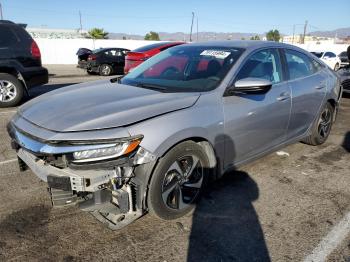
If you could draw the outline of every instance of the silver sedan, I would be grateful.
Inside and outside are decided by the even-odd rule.
[[[171,48],[146,61],[124,77],[69,86],[43,95],[24,104],[9,124],[8,130],[22,170],[29,168],[39,177],[48,183],[53,206],[78,205],[114,230],[123,227],[147,212],[164,219],[174,219],[184,215],[193,209],[199,198],[203,187],[226,172],[263,156],[289,144],[301,141],[311,145],[320,145],[326,141],[335,120],[342,91],[338,76],[320,60],[299,48],[281,43],[254,41],[226,41],[189,44]]]

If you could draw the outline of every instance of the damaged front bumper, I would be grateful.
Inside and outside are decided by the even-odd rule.
[[[100,144],[95,142],[89,143],[80,143],[77,145],[52,144],[42,141],[16,129],[13,125],[9,125],[8,131],[12,139],[12,146],[17,151],[20,167],[23,170],[29,167],[41,180],[47,182],[50,195],[53,206],[58,207],[74,205],[78,205],[82,210],[89,212],[106,225],[113,230],[121,228],[129,224],[144,214],[147,209],[146,203],[147,186],[149,178],[156,160],[155,156],[140,146],[133,152],[125,156],[105,161],[100,161],[89,163],[77,164],[73,162],[69,156],[72,152],[96,148],[108,145],[108,143]]]

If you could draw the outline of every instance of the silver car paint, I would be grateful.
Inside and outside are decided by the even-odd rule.
[[[329,86],[315,95],[318,91],[313,88],[319,84],[320,77],[312,76],[312,81],[307,81],[311,85],[306,87],[304,82],[295,87],[291,84],[282,83],[274,86],[271,91],[267,93],[261,102],[258,97],[250,97],[238,96],[224,97],[225,90],[230,85],[242,62],[253,52],[261,48],[290,48],[309,55],[301,49],[283,44],[268,42],[250,41],[230,42],[200,43],[207,46],[216,45],[242,47],[247,49],[221,83],[215,90],[201,94],[197,93],[176,94],[172,97],[176,99],[170,111],[161,107],[158,115],[156,107],[149,111],[143,111],[148,106],[144,104],[137,110],[136,105],[132,106],[132,114],[125,113],[131,120],[127,121],[127,117],[119,119],[120,115],[112,113],[104,121],[96,121],[103,126],[94,125],[93,117],[97,114],[101,117],[101,112],[92,111],[92,116],[88,118],[88,125],[84,126],[83,120],[84,114],[78,111],[74,113],[75,118],[65,115],[56,115],[64,127],[59,131],[77,131],[56,134],[53,132],[45,137],[49,139],[55,137],[61,140],[72,140],[79,137],[80,140],[87,140],[92,137],[101,136],[96,134],[105,130],[81,132],[77,130],[89,128],[94,129],[117,126],[128,124],[125,128],[114,128],[106,129],[109,136],[115,131],[115,136],[124,135],[129,132],[130,136],[143,134],[144,138],[141,143],[142,147],[160,157],[170,148],[179,142],[194,137],[206,140],[213,146],[222,167],[227,167],[235,163],[239,163],[271,150],[280,144],[306,135],[318,110],[326,100],[332,99],[337,102],[339,97],[339,86],[335,85]],[[30,121],[35,122],[40,121],[39,125],[50,125],[50,121],[56,120],[44,112],[50,106],[55,107],[58,111],[62,109],[54,105],[55,99],[63,95],[63,91],[69,92],[70,86],[61,91],[57,91],[46,95],[23,106],[19,111]],[[70,108],[78,109],[74,102],[79,103],[82,95],[88,90],[95,90],[97,83],[81,84],[80,88],[73,88],[71,103],[66,105],[64,110],[67,114],[71,112]],[[154,103],[158,101],[164,101],[169,102],[172,98],[166,94],[161,94],[155,91],[146,90],[130,87],[135,97],[141,97],[141,94],[159,98],[147,100],[142,103]],[[289,122],[289,113],[290,109],[300,117],[306,116],[306,122],[299,123],[300,119],[292,116]],[[39,132],[31,129],[21,128],[27,132],[39,138],[46,132]],[[328,73],[329,69],[323,68],[324,74],[333,79],[328,83],[336,83],[334,74]],[[85,101],[90,106],[96,105],[96,98],[91,96],[84,96],[91,101]],[[296,88],[305,88],[306,97],[297,96]],[[19,118],[12,120],[15,126],[25,126],[23,121]],[[289,93],[291,98],[281,101],[275,100],[285,93]],[[123,95],[117,91],[119,86],[115,83],[111,90],[115,91],[115,98]],[[112,85],[106,81],[102,81],[97,84],[101,88]],[[102,105],[105,99],[109,104],[113,104],[110,98],[101,95]],[[65,125],[65,118],[70,120],[74,124]],[[53,105],[43,102],[48,98]],[[102,110],[105,108],[97,106],[93,108]],[[56,129],[60,128],[49,128],[45,126],[44,129]],[[136,119],[133,114],[140,114]],[[111,107],[116,110],[121,108]],[[71,129],[75,126],[80,128]],[[65,105],[60,102],[61,107]],[[111,95],[111,91],[106,91]],[[295,99],[295,103],[291,102]]]
[[[19,112],[22,117],[36,125],[52,131],[63,132],[71,132],[111,128],[123,126],[131,124],[147,118],[192,106],[198,98],[199,94],[181,93],[161,93],[150,90],[137,87],[113,84],[109,81],[91,83],[90,85],[82,84],[75,85],[57,90],[49,96],[40,96],[29,103],[21,107]]]

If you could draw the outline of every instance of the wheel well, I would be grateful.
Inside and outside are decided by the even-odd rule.
[[[336,107],[336,101],[334,99],[330,99],[326,102],[329,102],[335,110]]]
[[[173,148],[177,145],[183,142],[188,141],[192,141],[196,143],[201,146],[207,155],[209,160],[210,168],[214,168],[217,167],[218,160],[213,146],[212,145],[208,140],[202,137],[192,137],[179,141],[175,144],[170,147],[167,151],[165,151],[161,157],[162,157],[166,154]]]
[[[25,83],[22,76],[15,68],[7,67],[0,67],[0,73],[6,73],[11,75],[15,77],[21,82],[23,86],[25,91],[27,92],[26,84]]]
[[[16,69],[7,67],[0,67],[0,73],[5,73],[10,74],[18,78],[18,71]]]
[[[177,143],[168,148],[156,161],[156,163],[152,166],[152,170],[147,180],[147,187],[146,192],[142,201],[144,207],[147,208],[147,201],[149,192],[149,185],[153,175],[155,169],[158,164],[160,158],[164,157],[169,151],[177,145],[183,142],[188,141],[192,141],[196,143],[201,146],[208,156],[210,168],[213,168],[214,172],[213,176],[214,180],[218,178],[219,166],[219,160],[216,155],[215,151],[211,143],[206,139],[202,137],[190,137],[177,142]]]
[[[330,99],[326,101],[329,103],[330,103],[334,110],[333,117],[333,123],[336,119],[337,113],[337,103],[334,99]]]

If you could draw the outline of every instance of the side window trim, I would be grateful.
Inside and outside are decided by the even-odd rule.
[[[280,82],[289,81],[289,79],[290,79],[288,66],[285,54],[285,48],[278,48],[278,50],[280,58],[282,69],[282,75],[283,81]]]

